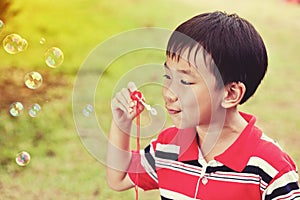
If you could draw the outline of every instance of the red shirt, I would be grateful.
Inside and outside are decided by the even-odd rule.
[[[148,146],[139,154],[133,153],[131,164],[128,171],[129,176],[133,183],[137,185],[144,190],[159,189],[162,199],[177,199],[183,200],[196,199],[213,200],[218,199],[227,200],[244,199],[242,200],[275,199],[300,199],[300,192],[298,184],[298,176],[295,164],[289,156],[273,141],[262,133],[262,131],[255,126],[255,117],[244,113],[240,113],[248,123],[248,124],[235,142],[225,151],[207,163],[203,157],[199,148],[195,131],[187,130],[180,130],[174,127],[169,128],[160,133],[157,139]]]

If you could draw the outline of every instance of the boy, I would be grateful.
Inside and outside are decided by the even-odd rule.
[[[237,107],[253,95],[264,76],[268,65],[266,49],[261,37],[250,23],[236,15],[230,15],[220,12],[201,14],[190,19],[179,26],[170,37],[167,47],[167,57],[164,65],[165,69],[163,95],[165,106],[172,119],[174,126],[166,129],[139,154],[129,151],[129,137],[132,121],[136,115],[135,104],[130,98],[130,94],[137,89],[132,82],[117,94],[112,101],[113,118],[109,138],[109,145],[107,154],[107,180],[110,187],[115,190],[120,191],[137,186],[144,190],[159,189],[162,199],[203,199],[207,200],[222,199],[253,199],[300,199],[300,192],[298,184],[298,176],[295,164],[289,156],[285,153],[255,125],[255,117],[238,111]]]

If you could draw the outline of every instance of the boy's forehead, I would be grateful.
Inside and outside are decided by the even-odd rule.
[[[187,49],[183,50],[179,55],[175,53],[175,57],[167,57],[166,63],[167,67],[174,68],[176,68],[176,70],[188,70],[202,72],[204,69],[205,71],[209,68],[205,65],[208,63],[208,59],[211,59],[211,57],[201,46],[197,48],[195,47],[191,49],[185,48]]]

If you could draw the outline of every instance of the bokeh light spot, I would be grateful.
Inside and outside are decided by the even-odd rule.
[[[41,45],[45,44],[46,40],[44,37],[41,37],[39,42]]]

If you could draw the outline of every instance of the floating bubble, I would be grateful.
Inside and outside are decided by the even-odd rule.
[[[30,108],[28,112],[29,116],[34,117],[35,117],[39,114],[41,110],[41,106],[39,104],[35,103],[30,107]]]
[[[24,108],[23,104],[19,102],[14,102],[16,103],[11,104],[10,109],[10,113],[13,117],[17,117],[21,115],[23,112]]]
[[[25,166],[29,164],[30,160],[30,154],[25,151],[23,151],[19,152],[16,156],[16,163],[20,166]]]
[[[150,111],[151,115],[156,116],[158,113],[156,109],[152,107]]]
[[[26,86],[30,89],[36,89],[40,87],[42,85],[43,79],[40,73],[33,71],[34,72],[30,72],[25,75],[24,80]]]
[[[0,22],[0,30],[4,27],[4,23],[1,19]]]
[[[40,40],[40,44],[43,44],[41,45],[45,44],[46,40],[43,36]]]
[[[45,61],[47,65],[48,66],[52,68],[55,68],[59,66],[63,63],[64,59],[64,55],[61,49],[60,49],[56,47],[52,47],[48,49],[45,54]]]
[[[94,109],[93,110],[93,106],[88,104],[87,106],[86,104],[86,106],[83,110],[82,112],[84,116],[89,117],[91,113],[92,113]]]
[[[17,34],[10,34],[5,37],[3,41],[3,46],[6,52],[10,54],[16,54],[23,51],[27,49],[28,45],[28,42],[19,35]]]
[[[10,53],[11,54],[15,54],[19,52],[18,48],[19,44],[22,39],[18,34],[9,34],[11,35],[7,35],[4,39],[3,42],[3,46],[6,52]]]

